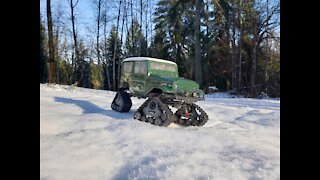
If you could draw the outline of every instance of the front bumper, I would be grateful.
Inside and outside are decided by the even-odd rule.
[[[193,89],[195,90],[184,91],[180,91],[178,90],[176,94],[176,95],[180,96],[184,98],[193,98],[197,100],[198,101],[205,100],[204,97],[204,91],[203,91],[200,89]]]
[[[186,96],[184,96],[180,94],[174,93],[176,94],[163,94],[163,97],[168,100],[172,103],[177,102],[177,101],[180,102],[184,102],[190,104],[194,102],[200,101],[204,101],[205,100],[204,96],[200,97]]]

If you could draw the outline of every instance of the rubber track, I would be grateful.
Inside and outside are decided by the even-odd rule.
[[[201,117],[202,120],[200,122],[197,126],[202,126],[207,123],[208,119],[208,115],[207,114],[202,108],[197,105],[193,103],[193,105],[201,112],[201,116],[203,113],[202,119]]]
[[[122,90],[118,91],[115,97],[112,102],[111,107],[114,111],[123,112],[127,112],[131,109],[132,103],[131,99],[130,98],[129,94]],[[120,104],[117,104],[116,101],[120,101]]]
[[[157,101],[157,102],[160,107],[159,107],[161,111],[165,111],[167,115],[166,120],[160,125],[166,127],[170,125],[170,124],[176,120],[176,117],[167,105],[162,102],[159,97],[152,97],[154,98],[150,98],[143,103],[137,110],[136,112],[140,112],[141,114],[141,118],[137,120],[143,121],[142,119],[144,118],[145,120],[144,122],[150,123],[146,120],[146,117],[143,112],[143,108],[147,106],[150,101],[153,100]]]
[[[208,119],[208,115],[206,113],[202,108],[197,105],[193,103],[191,106],[193,106],[199,110],[203,116],[200,117],[200,124],[198,120],[194,120],[190,122],[184,120],[183,123],[180,123],[178,119],[177,122],[174,122],[180,125],[187,126],[202,126],[207,123]],[[174,114],[178,117],[177,118],[181,117],[181,113],[185,113],[181,111],[183,110],[181,109],[180,109]]]

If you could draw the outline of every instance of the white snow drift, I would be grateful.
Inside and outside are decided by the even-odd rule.
[[[209,120],[204,127],[181,127],[173,123],[168,127],[160,127],[138,121],[133,119],[133,112],[146,100],[142,99],[132,98],[133,104],[130,113],[120,113],[112,111],[110,106],[114,96],[115,92],[80,88],[75,89],[68,86],[50,86],[46,85],[40,85],[40,178],[49,180],[62,179],[70,180],[105,179],[201,179],[280,179],[280,100],[262,100],[239,98],[217,98],[207,97],[205,101],[197,102],[208,114]]]

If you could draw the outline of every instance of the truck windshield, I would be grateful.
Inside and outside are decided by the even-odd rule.
[[[150,65],[151,74],[163,76],[176,77],[178,77],[178,74],[177,65],[173,64],[170,64],[158,62],[152,62],[151,60]]]

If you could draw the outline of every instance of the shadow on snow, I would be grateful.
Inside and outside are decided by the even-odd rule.
[[[134,112],[130,111],[126,113],[122,113],[111,110],[108,110],[101,108],[98,106],[88,101],[81,100],[77,100],[68,98],[54,97],[55,101],[55,102],[59,102],[67,104],[73,104],[79,106],[84,111],[81,113],[86,114],[101,114],[112,117],[112,118],[121,119],[129,119],[133,118],[133,113]]]

